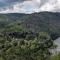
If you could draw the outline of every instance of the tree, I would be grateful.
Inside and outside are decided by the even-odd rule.
[[[7,39],[7,40],[5,40],[5,43],[3,45],[4,47],[0,50],[2,53],[0,53],[0,57],[3,57],[4,60],[47,60],[51,54],[50,50],[53,45],[53,41],[51,38],[47,33],[41,32],[36,34],[35,36],[32,35],[32,34],[29,35],[28,33],[29,36],[26,37],[28,38],[29,36],[31,37],[32,36],[34,37],[34,39],[30,39],[28,40],[28,39],[24,39],[24,38],[23,39],[17,39],[17,40],[14,39],[14,40],[13,39],[11,41]],[[31,36],[30,35],[31,35]],[[1,43],[1,42],[0,43]]]

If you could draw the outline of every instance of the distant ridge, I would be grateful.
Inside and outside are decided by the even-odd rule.
[[[9,23],[14,23],[15,21],[16,23],[20,21],[23,21],[23,23],[22,23],[22,27],[26,28],[26,29],[35,30],[35,31],[48,31],[49,30],[51,32],[52,31],[52,32],[57,32],[60,33],[60,13],[57,12],[47,12],[46,10],[45,12],[33,13],[32,14],[25,14],[23,13],[21,14],[21,13],[8,13],[8,14],[0,14],[0,20],[2,20],[0,21],[3,25],[6,23],[7,24],[8,23],[9,24]],[[7,21],[7,19],[9,20]],[[3,21],[2,23],[1,21]],[[17,22],[16,21],[17,21]],[[4,22],[4,23],[3,23]]]

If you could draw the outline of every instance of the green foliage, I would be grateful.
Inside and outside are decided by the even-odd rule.
[[[50,34],[50,33],[59,33],[58,35],[60,36],[60,13],[51,13],[51,12],[40,12],[40,13],[34,13],[34,14],[18,14],[16,13],[14,14],[12,13],[12,14],[0,14],[0,27],[2,30],[1,31],[3,30],[6,29],[6,31],[8,30],[9,31],[9,29],[12,31],[13,29],[14,31],[19,31],[24,29],[24,30],[29,30],[35,32],[37,31],[38,32],[38,31],[41,32],[41,31],[48,32]],[[19,24],[19,21],[21,24]],[[8,28],[9,26],[10,28]],[[19,29],[20,27],[21,29]],[[20,25],[18,26],[18,25]],[[21,22],[22,22],[22,23]],[[15,26],[14,26],[15,25]],[[6,27],[7,27],[7,28]]]
[[[0,60],[49,60],[49,58],[51,58],[51,60],[54,60],[56,56],[49,57],[52,55],[50,54],[52,54],[50,50],[54,48],[54,44],[52,39],[54,39],[54,40],[58,37],[60,36],[60,31],[59,33],[60,29],[60,14],[56,13],[42,12],[42,13],[26,14],[15,14],[17,13],[13,14],[0,14]],[[60,58],[59,59],[60,55],[58,55],[59,60]]]
[[[51,56],[50,60],[60,60],[60,53],[59,53],[57,54],[56,54],[52,56]]]
[[[0,37],[1,39],[0,39],[0,50],[1,52],[0,52],[0,57],[1,57],[1,59],[3,59],[3,60],[45,60],[48,59],[51,54],[51,52],[48,50],[51,49],[51,47],[53,46],[53,40],[51,40],[50,36],[47,33],[41,32],[40,33],[37,33],[33,36],[32,32],[31,33],[28,32],[28,34],[25,36],[25,38],[20,38],[20,39],[16,38],[13,37],[13,38],[8,38],[8,36],[5,35],[3,35]],[[34,39],[31,39],[29,37],[33,36]],[[26,32],[24,32],[24,36]],[[27,38],[26,38],[27,35]],[[29,34],[30,34],[30,35]],[[29,35],[29,36],[28,35]],[[27,39],[28,38],[28,39]],[[2,40],[3,39],[3,40]]]

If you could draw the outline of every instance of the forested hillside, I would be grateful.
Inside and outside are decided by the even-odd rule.
[[[0,60],[51,60],[49,59],[54,60],[56,55],[56,57],[59,55],[60,57],[60,54],[58,54],[53,56],[52,57],[52,52],[49,50],[56,48],[56,46],[53,41],[57,38],[60,37],[60,13],[44,12],[39,12],[41,13],[26,14],[13,13],[7,14],[0,14]]]
[[[0,28],[2,29],[0,29],[3,33],[4,29],[6,32],[10,31],[14,31],[12,30],[17,31],[24,30],[28,31],[39,32],[43,32],[41,31],[47,32],[51,35],[55,35],[53,36],[57,35],[55,36],[60,36],[60,13],[44,12],[40,12],[40,13],[26,14],[13,13],[7,14],[0,14]],[[53,38],[54,40],[54,37]]]
[[[29,28],[29,29],[37,31],[37,30],[40,31],[49,31],[47,30],[52,31],[59,31],[60,29],[60,13],[44,12],[40,12],[40,13],[26,14],[13,13],[9,14],[0,14],[0,21],[1,25],[0,23],[1,27],[5,25],[5,24],[8,25],[10,23],[17,22],[15,21],[20,22],[24,22],[22,24],[25,28]]]

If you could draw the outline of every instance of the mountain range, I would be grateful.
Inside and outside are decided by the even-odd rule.
[[[0,31],[10,32],[15,31],[22,31],[20,30],[27,31],[40,32],[44,32],[42,31],[47,32],[50,34],[55,33],[53,34],[57,34],[57,36],[60,36],[60,13],[55,12],[57,13],[52,12],[48,12],[46,11],[44,12],[37,13],[27,14],[14,13],[6,14],[0,14]]]

